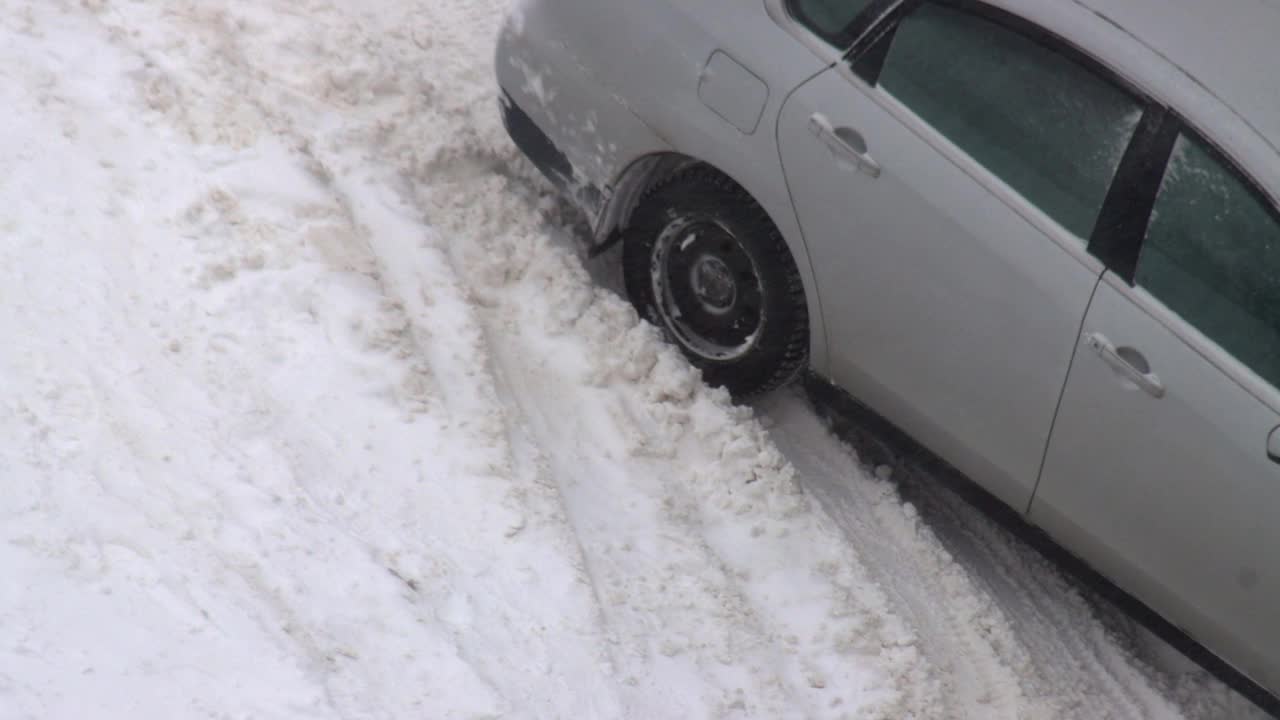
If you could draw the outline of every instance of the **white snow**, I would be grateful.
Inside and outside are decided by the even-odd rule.
[[[1054,572],[979,518],[957,509],[935,527],[864,469],[798,398],[784,393],[756,410],[737,408],[698,378],[616,295],[592,281],[562,228],[576,222],[505,139],[497,117],[491,48],[506,0],[0,0],[0,372],[0,719],[281,718],[1187,718],[1246,717],[1245,705],[1194,670],[1165,666],[1161,651],[1137,650]]]

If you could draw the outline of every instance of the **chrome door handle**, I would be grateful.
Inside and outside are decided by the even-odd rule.
[[[1141,354],[1129,348],[1119,349],[1099,332],[1087,335],[1086,342],[1090,348],[1102,358],[1104,362],[1120,375],[1133,382],[1140,389],[1155,398],[1163,398],[1167,391],[1157,375],[1153,373]]]
[[[827,146],[828,150],[841,159],[850,163],[860,172],[874,179],[882,175],[882,166],[869,154],[866,141],[858,131],[847,127],[834,128],[827,116],[816,112],[809,120],[809,131]]]

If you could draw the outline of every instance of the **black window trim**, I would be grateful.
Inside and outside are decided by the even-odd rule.
[[[1279,387],[1214,339],[1208,330],[1195,326],[1156,295],[1148,294],[1168,317],[1146,310],[1171,333],[1182,340],[1197,354],[1216,368],[1264,406],[1280,411],[1273,398]],[[1218,143],[1174,110],[1163,108],[1174,139],[1165,155],[1158,159],[1160,171],[1154,179],[1147,179],[1151,186],[1144,190],[1157,199],[1172,160],[1177,139],[1184,136],[1201,144],[1212,159],[1220,163],[1224,169],[1235,174],[1262,204],[1275,222],[1280,226],[1280,201],[1266,190],[1266,186],[1238,162]],[[1147,235],[1154,212],[1154,199],[1137,234],[1126,238],[1126,251],[1132,256],[1132,271],[1127,277],[1119,271],[1112,271],[1129,288],[1135,288],[1136,268],[1147,240]],[[1229,357],[1231,362],[1223,362],[1218,355]],[[1243,376],[1238,368],[1246,370]]]
[[[856,75],[873,87],[878,85],[879,78],[901,21],[920,7],[926,0],[902,0],[884,13],[879,22],[857,39],[846,54],[844,58]]]
[[[844,51],[857,47],[859,41],[868,31],[880,25],[885,16],[902,0],[873,0],[847,25],[838,33],[833,35],[820,32],[810,17],[806,15],[798,5],[798,0],[785,0],[785,9],[788,15],[808,32],[839,50]]]
[[[1082,65],[1098,76],[1134,96],[1139,105],[1152,105],[1154,101],[1150,94],[1123,77],[1109,66],[1061,35],[1015,13],[980,0],[892,0],[896,5],[884,12],[875,26],[867,29],[846,54],[846,61],[856,66],[861,59],[874,51],[873,44],[890,45],[901,21],[927,3],[950,7],[986,19],[1022,35],[1054,52]],[[883,60],[871,79],[862,78],[874,86],[878,81]]]
[[[1202,132],[1175,111],[1167,108],[1159,108],[1164,115],[1163,126],[1159,132],[1163,134],[1151,148],[1152,154],[1144,161],[1148,170],[1127,179],[1136,185],[1128,192],[1120,184],[1125,169],[1123,165],[1108,197],[1107,203],[1113,202],[1112,196],[1137,195],[1150,201],[1130,210],[1132,217],[1124,231],[1110,238],[1108,256],[1095,254],[1106,262],[1109,268],[1130,287],[1135,286],[1137,269],[1158,198],[1161,190],[1179,138],[1184,137],[1201,145],[1226,170],[1236,175],[1267,211],[1280,227],[1280,205],[1261,183],[1206,133]],[[1124,200],[1117,198],[1115,204],[1120,205]]]
[[[851,46],[845,58],[854,74],[873,87],[877,85],[900,23],[927,2],[957,9],[987,19],[1079,64],[1105,81],[1132,96],[1143,112],[1105,196],[1095,225],[1086,241],[1089,253],[1131,285],[1141,248],[1164,174],[1177,138],[1185,125],[1162,104],[1107,65],[1059,34],[1021,16],[979,0],[901,0]]]
[[[1176,116],[1165,107],[1155,103],[1149,103],[1115,174],[1089,241],[1088,251],[1129,285],[1133,285],[1142,245],[1151,221],[1161,185],[1182,127]]]

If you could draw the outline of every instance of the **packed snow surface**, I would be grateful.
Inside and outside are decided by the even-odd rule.
[[[1032,553],[945,494],[927,514],[901,501],[893,484],[869,472],[794,393],[743,409],[712,389],[579,260],[570,232],[579,219],[558,202],[506,139],[497,117],[491,58],[505,0],[0,0],[0,479],[0,720],[184,718],[595,718],[1134,719],[1250,717],[1247,704],[1111,618]]]

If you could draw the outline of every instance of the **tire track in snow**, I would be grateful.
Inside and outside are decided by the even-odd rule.
[[[666,473],[693,465],[695,488],[700,478],[704,487],[682,502],[683,486],[669,484],[649,492],[675,513],[652,535],[693,533],[693,546],[701,548],[702,558],[693,560],[693,570],[675,574],[658,569],[657,575],[673,581],[692,578],[715,585],[726,579],[709,611],[734,613],[735,622],[716,621],[700,633],[717,643],[716,633],[726,632],[730,638],[754,627],[761,643],[785,645],[770,651],[787,658],[786,643],[821,645],[825,632],[835,636],[836,644],[861,638],[867,644],[864,662],[885,672],[898,694],[874,714],[890,717],[922,713],[933,700],[927,697],[930,684],[919,668],[909,635],[901,630],[873,586],[849,575],[860,571],[829,554],[834,548],[825,534],[814,535],[805,522],[777,522],[786,517],[813,513],[789,481],[789,471],[742,411],[730,411],[721,394],[713,402],[702,394],[688,367],[667,347],[658,345],[651,330],[637,323],[633,313],[615,298],[594,289],[579,265],[549,241],[544,230],[528,227],[529,204],[513,198],[510,185],[468,172],[443,173],[442,155],[456,167],[459,152],[481,160],[492,157],[491,142],[506,144],[490,119],[488,138],[464,135],[443,151],[408,166],[431,171],[414,177],[425,185],[419,195],[427,217],[436,219],[438,230],[455,236],[455,261],[465,266],[478,298],[495,306],[490,338],[522,337],[521,328],[531,328],[523,344],[507,341],[518,361],[505,364],[507,372],[524,373],[551,349],[529,340],[548,336],[568,339],[585,331],[591,341],[569,355],[602,358],[605,367],[587,368],[587,376],[608,389],[603,406],[592,408],[592,389],[561,369],[510,386],[523,389],[525,410],[536,417],[540,408],[557,407],[552,386],[585,403],[577,408],[592,426],[578,435],[579,442],[607,447],[621,439],[630,446],[604,451],[606,461],[588,451],[561,465],[561,483],[568,505],[583,494],[573,486],[599,480],[600,476],[572,468],[593,461],[628,480],[613,486],[615,491],[582,506],[598,513],[614,495],[624,495],[649,472]],[[799,630],[785,614],[796,611],[786,596],[769,598],[750,582],[739,585],[732,578],[756,571],[742,551],[754,544],[767,559],[769,542],[742,537],[727,545],[716,529],[697,526],[716,516],[716,503],[732,503],[735,492],[747,497],[736,510],[747,527],[753,517],[760,523],[748,530],[752,538],[764,538],[773,520],[782,536],[795,532],[795,542],[776,543],[790,551],[774,558],[791,566],[800,547],[817,556],[813,561],[819,575],[826,573],[847,583],[843,591],[819,581],[813,592],[837,595],[818,636],[803,639],[785,630]],[[791,716],[795,700],[813,693],[795,689],[825,690],[830,682],[838,694],[841,685],[858,695],[854,677],[841,682],[823,676],[824,663],[837,672],[841,661],[817,648],[805,648],[813,667],[799,667],[777,705],[766,696],[753,702],[750,695],[779,684],[766,676],[757,688],[746,687],[742,701],[730,699],[727,710],[747,710],[748,716]],[[691,430],[712,447],[725,444],[717,465],[729,465],[729,470],[696,467],[706,461],[705,455],[680,446]],[[838,696],[831,706],[811,705],[805,715],[852,712]],[[563,454],[573,440],[562,435],[543,442],[547,454]],[[628,611],[661,605],[661,598],[648,599],[631,595]],[[655,469],[631,468],[637,454],[662,460]],[[580,521],[577,529],[590,556],[594,529]],[[454,128],[480,126],[480,119],[465,112]],[[616,402],[635,394],[656,396],[629,407]],[[534,420],[530,424],[545,430],[557,427],[554,419]],[[698,603],[696,590],[684,607],[691,611]],[[766,506],[757,511],[753,500]],[[622,350],[620,358],[606,359]]]
[[[133,56],[117,52],[76,9],[39,5],[34,26],[62,41],[14,47],[21,60],[62,69],[43,90],[66,90],[70,99],[88,103],[69,116],[55,112],[68,98],[44,108],[22,135],[35,150],[20,169],[77,178],[77,193],[39,181],[28,185],[13,235],[31,241],[7,268],[26,268],[4,284],[21,302],[6,306],[5,325],[23,329],[3,355],[24,361],[5,377],[16,385],[49,383],[45,398],[62,406],[29,446],[47,457],[38,465],[17,464],[10,485],[42,487],[43,502],[6,519],[6,541],[4,565],[33,584],[3,605],[20,609],[17,623],[0,622],[3,632],[27,632],[38,648],[15,659],[6,641],[0,661],[48,685],[19,699],[34,718],[68,717],[58,690],[108,716],[122,705],[168,717],[189,714],[311,717],[404,716],[382,679],[395,677],[395,666],[378,662],[401,651],[418,653],[436,671],[414,687],[421,692],[455,692],[460,712],[484,712],[491,699],[435,636],[435,627],[415,628],[399,602],[398,586],[359,544],[326,529],[297,499],[290,474],[276,466],[280,455],[261,438],[288,415],[261,370],[291,363],[291,370],[312,370],[292,345],[318,341],[315,323],[298,322],[299,283],[324,282],[273,228],[312,229],[295,217],[256,223],[229,201],[253,192],[218,194],[225,216],[206,222],[198,212],[171,219],[183,202],[198,202],[207,176],[234,169],[234,163],[213,168],[141,121],[127,91]],[[271,171],[289,190],[272,197],[284,206],[310,199],[287,170],[240,157],[244,165]],[[243,265],[239,246],[246,238],[262,254]],[[58,127],[59,120],[78,126],[60,137],[38,128]],[[321,357],[322,369],[353,369]],[[95,208],[99,201],[125,204],[120,210]],[[382,406],[374,406],[368,420],[385,420]],[[364,695],[355,707],[347,679]],[[6,397],[24,398],[29,389],[16,386]],[[194,277],[206,261],[218,271]],[[24,364],[47,351],[53,361]],[[248,351],[244,335],[260,344]],[[353,302],[357,311],[378,309]]]
[[[891,486],[870,479],[847,454],[823,446],[826,431],[809,412],[780,397],[767,403],[765,412],[774,423],[770,434],[793,463],[809,488],[819,496],[870,568],[876,581],[886,588],[921,638],[924,655],[947,676],[948,717],[961,718],[1060,718],[1061,708],[1041,697],[1024,696],[1019,678],[1028,661],[993,602],[979,593],[946,551],[936,544],[912,508],[904,507]],[[828,488],[836,484],[846,492],[832,493]]]
[[[488,35],[505,3],[439,4],[226,3],[163,3],[174,11],[115,25],[126,38],[153,21],[172,30],[156,47],[208,59],[198,79],[169,71],[155,54],[143,75],[145,96],[185,121],[193,138],[245,147],[275,134],[287,138],[332,179],[355,236],[373,242],[374,253],[417,338],[410,353],[430,356],[441,331],[471,334],[469,357],[436,356],[428,363],[458,417],[480,422],[455,438],[491,444],[493,476],[518,477],[516,534],[544,533],[571,558],[593,599],[579,615],[618,670],[691,661],[721,696],[690,690],[709,714],[772,714],[838,715],[848,709],[808,699],[838,684],[841,653],[851,652],[888,674],[896,696],[881,698],[885,717],[1072,717],[1071,699],[1054,698],[1021,670],[1028,656],[1067,648],[1083,665],[1058,669],[1088,685],[1113,685],[1086,708],[1107,713],[1112,700],[1134,713],[1090,716],[1144,718],[1142,707],[1160,707],[1122,658],[1108,669],[1067,638],[1035,649],[1018,640],[982,576],[965,576],[932,542],[909,507],[873,492],[860,498],[877,509],[867,517],[863,504],[834,513],[856,544],[831,543],[823,532],[784,543],[806,505],[787,490],[786,464],[773,457],[748,418],[698,388],[685,367],[620,310],[617,299],[599,297],[566,254],[529,215],[548,205],[513,161],[492,111]],[[751,574],[776,572],[742,549],[761,544],[789,549],[791,561],[835,548],[862,561],[833,557],[814,566],[824,593],[849,593],[851,618],[828,618],[827,632],[844,626],[871,643],[835,648],[789,631],[788,612],[813,614],[815,609],[788,604]],[[666,576],[701,578],[689,588],[643,586],[655,559],[631,560],[649,527],[624,538],[592,514],[624,497],[641,505],[660,500],[652,521],[671,536],[658,538],[682,562]],[[516,678],[521,668],[483,656],[465,622],[454,640],[511,705],[549,692],[568,677]],[[596,716],[615,716],[618,701],[638,718],[663,707],[658,685],[614,688],[607,674],[591,673]],[[690,619],[666,611],[679,609],[707,619],[707,647],[672,644],[673,656],[643,649],[645,636],[669,631]],[[847,458],[806,467],[803,452],[791,453],[785,429],[776,434],[809,480],[829,480],[857,467]],[[575,370],[537,365],[567,348],[602,357],[622,347],[621,358]],[[564,418],[545,416],[558,391],[584,400],[576,434],[563,431]],[[734,468],[726,474],[687,447],[688,443],[721,446],[717,463]],[[501,619],[520,614],[511,600],[479,608],[482,616]],[[448,622],[478,608],[432,603]],[[618,475],[605,494],[586,467]],[[229,108],[224,121],[207,125],[201,107]],[[424,243],[414,225],[420,213],[437,229]],[[443,300],[467,320],[449,330],[440,323],[459,316],[434,306]],[[923,580],[897,576],[904,566],[936,575]],[[954,598],[959,606],[934,610],[935,593]],[[915,655],[919,646],[937,669],[932,674]],[[898,625],[897,613],[918,624],[910,634]],[[867,573],[884,585],[889,599],[880,598]],[[221,88],[221,97],[202,97],[208,86]],[[555,291],[553,303],[532,293]],[[541,327],[551,338],[521,331]],[[298,117],[326,118],[317,126]]]
[[[920,671],[909,636],[900,629],[874,588],[859,577],[857,568],[832,556],[831,538],[801,519],[813,516],[806,499],[794,492],[787,470],[745,413],[729,409],[724,397],[701,388],[690,368],[618,299],[593,287],[577,260],[527,221],[517,222],[516,259],[491,249],[460,253],[479,281],[481,297],[492,297],[491,336],[515,399],[552,463],[614,629],[635,655],[629,667],[650,667],[634,701],[635,717],[680,717],[707,703],[715,712],[754,717],[819,717],[860,711],[874,717],[918,716],[933,699],[921,699],[931,683]],[[806,602],[752,575],[768,572],[770,562],[813,564],[816,581]],[[508,198],[492,204],[494,213],[528,215],[528,207],[508,193],[483,193],[483,197]],[[691,675],[720,690],[721,696],[681,697]],[[795,620],[807,603],[820,613],[819,629]],[[866,701],[886,682],[897,691],[868,707]],[[736,515],[736,528],[725,527],[722,513]],[[572,398],[573,416],[563,417],[566,398]],[[860,663],[873,670],[870,678],[856,670]],[[496,287],[482,278],[503,278]],[[846,640],[863,648],[839,647]],[[661,698],[675,704],[654,707]]]
[[[942,486],[923,469],[908,462],[892,469],[918,505],[919,543],[924,553],[939,556],[962,571],[973,593],[992,608],[995,631],[984,631],[982,642],[990,643],[1017,671],[1024,692],[1054,708],[1051,717],[1084,720],[1160,720],[1183,717],[1192,720],[1264,718],[1265,714],[1196,667],[1175,676],[1162,675],[1137,657],[1127,641],[1108,628],[1127,621],[1116,618],[1106,624],[1072,581],[1035,552]],[[789,394],[767,400],[762,409],[774,423],[772,434],[796,465],[810,488],[860,545],[868,530],[864,522],[869,510],[887,501],[899,506],[897,486],[872,478],[851,449],[834,436],[803,399]],[[886,555],[878,560],[884,573],[903,576],[920,570],[900,567]],[[856,428],[855,434],[871,446],[882,441],[871,430]],[[914,580],[902,577],[894,582],[909,584]],[[915,506],[909,506],[912,519],[918,515]],[[870,513],[884,522],[884,512]],[[926,647],[934,637],[926,633]]]
[[[457,218],[479,219],[477,215],[493,215],[503,222],[510,222],[510,211],[515,211],[521,216],[528,215],[529,207],[521,202],[504,206],[487,205],[483,202],[477,202],[494,195],[479,187],[472,187],[459,196],[436,195],[436,202],[428,201],[425,207],[427,216],[437,218],[437,232],[451,233],[457,230],[462,230],[471,235],[488,229],[488,223],[477,223],[465,222],[455,225]],[[799,672],[804,675],[800,683],[791,682],[792,689],[801,684],[807,684],[810,690],[824,690],[828,682],[837,683],[854,692],[859,688],[850,681],[855,678],[846,678],[836,675],[830,680],[823,677],[822,672],[841,671],[840,662],[831,657],[822,658],[820,654],[812,658],[820,662],[813,668],[802,668]],[[445,152],[425,153],[422,161],[412,160],[404,167],[406,172],[412,173],[426,168],[432,172],[428,177],[436,185],[433,189],[438,190],[451,179],[448,174],[440,171],[459,158],[457,143],[451,147],[445,146]],[[856,701],[860,706],[876,700],[874,696],[876,689],[873,685],[866,697],[851,697],[846,701],[838,697],[834,699],[835,705],[831,712],[839,714],[854,711],[852,704]],[[645,333],[645,339],[641,349],[651,351],[658,347],[655,339],[639,326],[632,314],[616,300],[612,300],[614,307],[623,311],[629,325]],[[847,638],[852,639],[863,634],[856,631],[850,632],[842,632],[837,629],[841,626],[848,624],[847,615],[834,615],[826,621],[834,627],[830,628],[839,639]],[[748,683],[745,689],[746,700],[740,701],[732,699],[719,710],[728,712],[744,710],[750,703],[751,694],[759,691]],[[715,626],[717,632],[724,631],[732,635],[750,627],[749,623],[721,623]],[[697,579],[700,575],[713,574],[714,566],[707,566],[706,561],[698,561],[695,566],[700,570],[696,572],[685,572],[682,577]],[[890,673],[889,682],[919,680],[909,671],[900,668]],[[512,268],[500,266],[493,268],[490,263],[484,263],[483,275],[492,276],[496,274],[507,275],[512,274]],[[879,607],[867,621],[882,624],[890,621],[887,610]],[[574,292],[584,292],[590,295],[592,291],[584,276],[580,276],[572,286]],[[759,440],[748,440],[746,445],[740,449],[747,454],[741,460],[748,463],[744,470],[750,470],[750,462],[753,458],[751,449]],[[696,387],[686,365],[675,361],[674,367],[681,368],[685,378],[684,385],[691,389]],[[820,635],[803,638],[796,637],[792,642],[800,644],[810,644],[829,640]],[[729,584],[730,595],[711,605],[717,611],[723,611],[727,602],[732,607],[732,584]],[[833,560],[827,561],[830,569],[826,571],[838,576],[842,572],[840,562]],[[913,656],[909,647],[905,647],[901,650],[902,658],[900,662],[910,664]],[[733,429],[742,427],[740,422],[743,418],[739,415],[737,423],[731,421],[715,423]],[[776,706],[778,712],[766,714],[783,715],[790,714],[789,703]],[[733,662],[733,655],[724,655],[717,661],[722,664]],[[905,693],[908,696],[918,692],[914,683],[909,685]],[[885,648],[882,642],[876,651],[896,652],[892,646]],[[875,667],[879,663],[864,661],[851,666],[855,668],[866,662],[871,667]],[[765,663],[777,661],[767,652],[764,657]],[[732,431],[724,440],[730,445],[733,437]],[[850,581],[849,587],[861,587],[861,583]],[[735,572],[743,572],[740,558]],[[759,684],[766,689],[770,684],[766,677],[766,681]],[[852,703],[849,708],[840,707],[842,702]],[[759,467],[760,472],[771,472],[767,467]],[[865,595],[875,591],[860,590],[860,594]],[[452,134],[456,134],[459,127],[455,123]],[[554,309],[551,314],[554,318],[560,312]],[[744,478],[752,476],[752,471],[744,474]],[[469,180],[475,180],[471,173],[467,174]],[[897,716],[899,712],[891,712],[888,716]],[[464,239],[473,240],[478,238],[464,236]],[[892,636],[893,632],[889,631],[883,636]],[[874,645],[877,641],[870,639],[868,643]],[[467,151],[462,150],[462,157],[466,157]],[[401,148],[401,152],[407,152],[408,148]],[[491,137],[501,137],[494,132]],[[488,154],[482,152],[478,156],[482,157]],[[778,608],[767,608],[775,612]],[[502,231],[504,228],[498,226],[497,230]],[[538,238],[544,234],[539,231]],[[473,83],[469,83],[468,87],[473,87]],[[833,667],[821,667],[825,664]],[[865,693],[854,693],[860,696]],[[785,653],[779,653],[785,658]],[[761,488],[767,487],[762,483]]]
[[[343,531],[365,538],[374,554],[392,564],[387,569],[407,585],[440,625],[452,628],[456,651],[506,700],[504,714],[540,716],[615,716],[607,675],[608,664],[597,655],[605,643],[592,637],[594,604],[575,597],[586,586],[575,563],[568,526],[554,508],[555,492],[514,473],[502,410],[496,400],[481,338],[467,300],[443,260],[425,241],[422,228],[406,209],[397,208],[394,193],[378,187],[379,179],[357,172],[365,156],[345,153],[345,138],[326,137],[326,128],[306,128],[322,141],[312,147],[290,113],[269,106],[266,97],[287,96],[294,91],[255,66],[235,34],[253,25],[225,10],[199,3],[171,3],[159,8],[128,8],[135,13],[157,12],[141,24],[132,16],[125,25],[146,27],[157,36],[140,40],[164,47],[181,44],[187,67],[147,54],[146,87],[158,85],[181,100],[184,112],[172,114],[192,137],[223,143],[248,139],[248,147],[277,135],[296,148],[298,164],[309,168],[344,220],[345,254],[366,255],[381,290],[399,298],[391,310],[407,319],[403,359],[423,359],[446,403],[430,408],[451,443],[470,447],[477,462],[432,479],[461,481],[460,496],[473,484],[491,487],[501,501],[474,518],[442,506],[417,508],[441,525],[434,528],[395,512],[382,519],[403,521],[399,536],[349,528],[349,522],[376,527],[377,519],[311,494],[309,500],[329,518],[345,518]],[[193,115],[204,118],[230,102],[235,108],[223,124],[184,124]],[[302,474],[324,474],[323,463],[304,461],[286,446],[279,451],[301,464]],[[313,5],[302,30],[310,32],[331,8]],[[524,604],[532,596],[558,594],[559,605]],[[418,542],[405,531],[417,528],[447,545]],[[387,512],[389,496],[365,510]],[[447,562],[450,555],[468,559],[475,567]],[[570,681],[583,687],[580,694],[562,692]],[[556,548],[551,556],[535,557],[544,548]],[[436,342],[436,334],[448,334],[449,342]],[[485,508],[473,501],[458,508]],[[312,100],[323,110],[324,97]],[[435,592],[443,579],[445,592]]]

